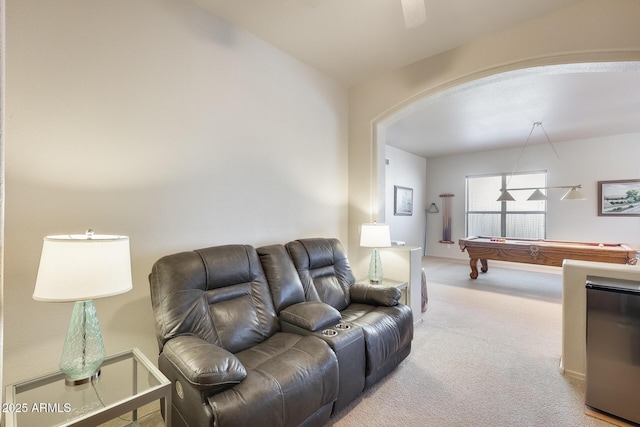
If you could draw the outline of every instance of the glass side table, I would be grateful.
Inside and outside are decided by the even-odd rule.
[[[62,371],[6,386],[6,401],[2,409],[5,414],[7,427],[26,427],[65,426],[94,427],[107,421],[120,419],[122,424],[115,423],[112,425],[136,425],[138,408],[158,400],[164,407],[166,425],[170,427],[171,421],[171,383],[144,355],[138,348],[106,358],[101,367],[101,373],[98,379],[90,383],[74,386],[65,386],[65,377]],[[121,416],[129,413],[133,416],[125,418]]]

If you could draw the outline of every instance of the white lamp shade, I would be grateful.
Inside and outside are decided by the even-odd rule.
[[[560,199],[563,200],[586,200],[586,198],[578,189],[578,187],[573,187]]]
[[[527,200],[530,201],[540,201],[547,200],[547,196],[539,189],[536,189],[529,197]]]
[[[63,235],[45,237],[41,257],[33,298],[40,301],[53,301],[57,302],[72,301],[82,301],[124,293],[132,289],[131,267],[129,241],[128,236],[96,235]]]
[[[360,247],[369,247],[378,248],[391,246],[390,231],[388,224],[378,223],[366,223],[362,225],[361,230]]]
[[[515,200],[511,194],[505,189],[506,190],[501,190],[501,194],[500,197],[495,201],[501,201],[499,202],[506,201],[515,201]]]

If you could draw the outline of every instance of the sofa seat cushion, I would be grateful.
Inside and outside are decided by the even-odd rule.
[[[301,328],[307,331],[314,332],[324,328],[328,326],[337,324],[341,318],[341,313],[331,306],[322,302],[312,301],[292,305],[283,310],[280,314],[281,321]]]
[[[405,305],[387,306],[374,306],[366,304],[354,303],[341,312],[343,321],[358,325],[363,329],[366,352],[366,376],[370,375],[386,363],[389,358],[393,357],[401,350],[410,345],[413,335],[413,320],[412,313],[409,307]]]
[[[235,355],[247,371],[247,376],[241,383],[230,389],[209,397],[209,401],[214,413],[214,418],[219,426],[234,425],[287,426],[298,426],[321,408],[335,401],[338,391],[338,369],[336,357],[325,341],[313,336],[302,336],[279,332],[265,341]]]

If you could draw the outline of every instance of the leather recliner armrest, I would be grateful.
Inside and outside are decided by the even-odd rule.
[[[316,301],[309,301],[296,304],[288,307],[280,312],[280,320],[295,326],[311,332],[317,331],[330,325],[334,325],[341,320],[341,313],[333,307],[325,303]]]
[[[201,391],[207,391],[211,393],[216,393],[232,387],[242,381],[247,375],[246,369],[236,356],[224,349],[194,336],[181,336],[170,339],[163,348],[164,356],[189,383]]]
[[[378,306],[396,306],[401,296],[401,291],[395,287],[375,285],[365,284],[355,284],[350,287],[350,295],[352,302],[368,304]]]

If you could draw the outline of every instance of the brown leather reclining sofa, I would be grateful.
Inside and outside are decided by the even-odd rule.
[[[345,407],[361,393],[393,370],[410,352],[414,329],[410,307],[398,303],[400,292],[394,288],[356,284],[342,245],[335,239],[302,239],[283,245],[266,246],[258,249],[245,245],[218,246],[166,256],[156,262],[149,277],[157,337],[160,351],[158,362],[160,370],[172,381],[172,426],[321,426],[336,412]]]

